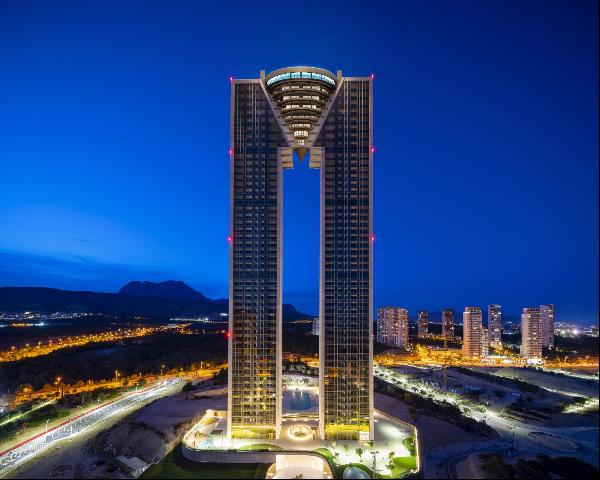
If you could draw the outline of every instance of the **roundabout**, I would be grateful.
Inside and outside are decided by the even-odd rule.
[[[288,431],[290,438],[297,440],[307,440],[313,438],[313,433],[311,427],[307,425],[302,424],[298,424],[290,427]]]

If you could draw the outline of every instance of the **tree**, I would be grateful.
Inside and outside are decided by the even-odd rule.
[[[364,454],[364,450],[360,447],[355,449],[355,452],[358,456],[360,461],[361,460],[362,462],[362,455]]]
[[[22,384],[18,386],[16,391],[17,395],[26,395],[26,396],[30,395],[33,391],[33,386],[30,384]]]
[[[189,381],[183,386],[182,391],[183,392],[185,393],[195,390],[195,386],[190,382]]]
[[[388,453],[388,457],[389,461],[388,464],[388,468],[393,471],[395,464],[394,465],[395,451],[394,453],[393,451]]]

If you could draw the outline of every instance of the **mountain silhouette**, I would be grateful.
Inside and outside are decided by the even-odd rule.
[[[134,296],[159,298],[172,300],[191,301],[197,301],[204,302],[208,300],[203,294],[193,289],[182,281],[169,280],[162,282],[138,281],[131,281],[119,290],[119,294],[131,295]]]
[[[227,299],[211,299],[180,281],[171,280],[163,282],[133,281],[122,287],[118,293],[110,293],[87,291],[75,291],[41,287],[0,287],[0,311],[13,312],[31,311],[44,313],[63,312],[85,312],[118,315],[157,317],[184,316],[197,316],[224,313],[228,312],[229,305]],[[300,312],[291,304],[283,304],[282,309],[283,322],[287,322],[312,317],[310,315]]]

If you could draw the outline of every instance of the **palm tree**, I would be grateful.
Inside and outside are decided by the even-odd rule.
[[[393,472],[395,465],[394,460],[395,456],[395,452],[389,452],[388,456],[389,460],[388,465],[389,470]]]
[[[355,449],[355,453],[359,456],[359,460],[362,461],[362,455],[364,454],[364,450],[360,447]]]

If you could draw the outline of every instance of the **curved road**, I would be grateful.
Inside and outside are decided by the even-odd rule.
[[[74,417],[47,431],[31,437],[24,441],[0,453],[0,477],[4,477],[18,466],[28,461],[48,448],[62,441],[76,436],[112,416],[125,410],[139,408],[143,404],[166,394],[182,380],[176,378],[167,380],[151,387],[122,396],[110,402],[101,405],[80,415]]]

